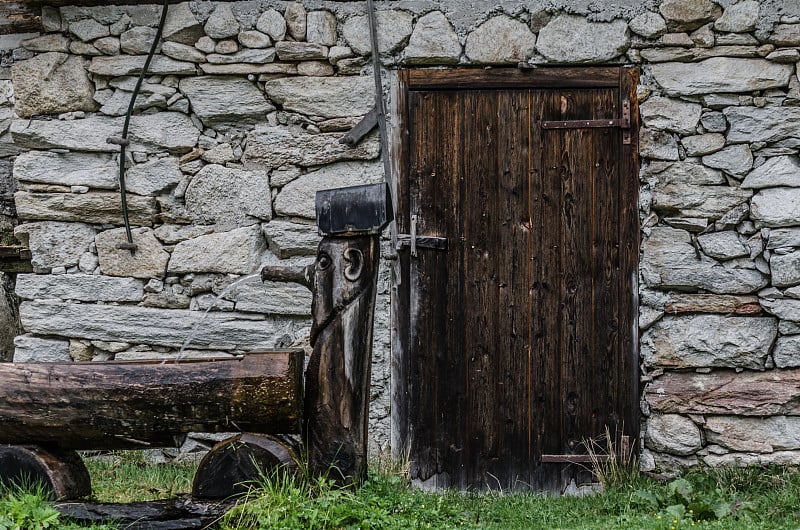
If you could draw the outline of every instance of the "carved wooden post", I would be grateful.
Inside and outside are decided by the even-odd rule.
[[[311,343],[314,349],[306,371],[303,438],[308,450],[310,470],[316,474],[326,474],[340,484],[358,483],[366,479],[367,461],[367,429],[374,311],[380,250],[380,233],[391,219],[391,204],[384,184],[378,184],[317,192],[317,221],[323,239],[319,245],[316,263],[311,267],[291,270],[280,267],[264,267],[262,279],[282,279],[310,285],[313,289]]]

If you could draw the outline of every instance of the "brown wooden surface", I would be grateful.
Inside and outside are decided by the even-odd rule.
[[[540,88],[619,87],[619,67],[587,67],[582,69],[544,66],[529,70],[502,68],[463,68],[447,70],[437,69],[415,69],[402,71],[402,75],[407,87],[412,91],[433,90],[476,90],[522,88]]]
[[[0,35],[18,33],[28,33],[41,31],[41,7],[21,0],[0,0]]]
[[[15,446],[0,445],[0,486],[8,487],[37,484],[54,499],[74,499],[91,495],[91,483],[89,474],[80,456],[75,451],[41,447],[33,445]]]
[[[103,448],[138,448],[174,445],[173,436],[184,433],[248,431],[274,434],[299,432],[301,419],[303,352],[298,350],[249,354],[240,359],[186,360],[175,362],[35,363],[0,363],[0,444],[52,443],[64,448],[82,449]]]
[[[521,89],[520,77],[530,72],[507,71],[510,82],[505,90],[496,89],[500,76],[467,70],[454,72],[407,71],[400,74],[409,89],[404,119],[410,144],[401,177],[400,232],[409,233],[409,215],[418,215],[417,234],[448,238],[448,250],[420,249],[416,259],[401,251],[404,274],[395,305],[399,353],[408,403],[396,410],[395,426],[406,423],[413,478],[433,486],[560,489],[575,471],[558,464],[540,464],[541,454],[581,454],[585,440],[602,436],[607,426],[614,435],[638,435],[634,285],[638,253],[637,178],[635,147],[623,146],[620,128],[541,130],[542,120],[610,119],[617,117],[632,85],[623,69],[561,69],[565,86],[608,85],[609,70],[615,73],[615,88],[556,88],[555,71],[542,73],[541,81],[526,80],[527,86],[546,88]],[[452,86],[471,90],[444,90]]]

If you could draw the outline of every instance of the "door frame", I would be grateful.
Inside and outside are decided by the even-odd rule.
[[[397,71],[391,88],[392,116],[390,131],[390,158],[392,166],[394,193],[396,200],[396,232],[410,233],[409,205],[408,201],[410,140],[408,130],[408,93],[415,90],[543,89],[620,88],[620,98],[630,100],[630,143],[622,146],[620,170],[626,184],[626,192],[636,194],[631,203],[638,205],[639,183],[639,112],[636,91],[639,80],[639,68],[622,66],[592,66],[588,67],[541,67],[530,69],[506,68],[402,69]],[[391,426],[390,437],[392,453],[396,458],[407,458],[410,447],[409,402],[408,390],[405,384],[411,373],[408,345],[410,336],[407,321],[401,313],[409,310],[409,298],[399,288],[398,279],[393,276],[391,294]],[[632,358],[631,396],[636,425],[630,427],[639,436],[632,449],[638,452],[642,444],[640,430],[639,403],[641,392],[639,377],[638,280],[641,227],[637,206],[635,214],[636,228],[630,227],[627,257],[633,261],[628,268],[632,271],[630,305],[632,328],[630,332],[630,354]]]

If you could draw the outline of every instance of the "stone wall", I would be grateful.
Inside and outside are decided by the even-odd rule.
[[[24,334],[17,337],[15,360],[125,359],[175,355],[191,333],[190,355],[229,354],[256,348],[303,343],[308,333],[310,294],[304,288],[245,279],[266,263],[305,263],[313,259],[316,242],[313,202],[315,190],[381,180],[380,145],[374,133],[352,149],[338,141],[372,106],[373,93],[364,2],[259,0],[232,2],[197,1],[171,5],[163,42],[135,106],[128,163],[128,202],[138,250],[134,256],[113,246],[124,238],[116,179],[117,150],[105,138],[118,134],[136,77],[156,30],[158,5],[42,8],[42,33],[0,36],[0,195],[14,193],[19,237],[30,242],[35,273],[16,278]],[[378,2],[381,58],[387,85],[397,67],[514,66],[521,60],[538,65],[633,64],[641,66],[641,225],[640,309],[644,468],[666,470],[697,462],[800,462],[800,421],[795,403],[800,355],[800,89],[796,66],[800,59],[800,8],[778,1],[733,0],[499,1],[488,6],[463,0],[398,0]],[[372,420],[374,449],[384,448],[388,437],[389,277],[382,273],[377,317]],[[774,402],[753,406],[743,397],[702,393],[725,378],[771,389]]]

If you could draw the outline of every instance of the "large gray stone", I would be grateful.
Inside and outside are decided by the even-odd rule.
[[[640,115],[645,126],[655,129],[668,130],[686,135],[695,133],[702,109],[700,104],[669,98],[653,96],[640,105]]]
[[[280,192],[275,200],[275,212],[280,215],[315,218],[315,195],[318,190],[343,187],[379,182],[383,177],[382,166],[377,163],[344,162],[324,167],[318,170],[302,176],[286,185]]]
[[[715,29],[719,31],[726,32],[742,33],[752,31],[755,27],[759,14],[759,2],[756,0],[743,0],[725,7],[723,14],[714,24]]]
[[[772,282],[772,285],[776,287],[789,287],[800,284],[800,252],[796,251],[791,253],[783,255],[777,254],[772,255],[769,262]]]
[[[180,170],[178,160],[173,157],[166,157],[140,164],[135,165],[126,170],[126,187],[129,192],[141,195],[150,196],[159,194],[178,184],[184,176]]]
[[[184,78],[180,83],[180,90],[186,95],[190,102],[193,110],[206,125],[213,125],[221,123],[262,121],[266,119],[266,114],[276,109],[265,98],[259,89],[252,83],[246,79],[235,77],[210,76]]]
[[[411,34],[413,17],[411,13],[399,10],[383,10],[376,13],[377,25],[378,49],[380,54],[390,54],[396,52],[407,40]],[[354,52],[359,55],[367,55],[371,53],[368,17],[364,15],[350,16],[345,22],[342,29],[343,37]]]
[[[676,139],[670,132],[642,127],[640,129],[640,137],[639,150],[642,157],[650,159],[676,161],[680,158]]]
[[[270,99],[282,105],[283,109],[312,116],[319,116],[327,118],[366,115],[374,105],[375,84],[372,78],[365,76],[348,76],[346,77],[288,77],[270,81],[265,84],[265,90]]]
[[[756,189],[779,186],[800,187],[800,162],[796,156],[779,156],[777,157],[769,158],[765,163],[751,171],[742,183],[742,188]]]
[[[271,200],[268,173],[262,169],[253,171],[230,168],[215,164],[208,164],[194,176],[185,194],[186,209],[205,225],[215,223],[223,227],[232,227],[248,225],[271,219],[272,215]]]
[[[94,116],[78,120],[63,121],[13,120],[11,127],[11,133],[15,143],[22,147],[37,149],[62,148],[76,151],[93,152],[118,152],[120,147],[107,143],[107,138],[121,135],[124,118],[113,118]],[[190,150],[196,145],[200,132],[186,114],[171,112],[162,112],[154,115],[138,115],[131,118],[129,131],[130,151],[165,150],[174,153],[184,153]]]
[[[262,226],[271,251],[280,259],[296,256],[306,256],[315,255],[321,238],[315,224],[304,224],[278,219],[274,219]]]
[[[280,13],[274,9],[269,9],[261,14],[256,24],[256,29],[261,32],[270,36],[273,41],[280,41],[284,39],[287,28],[286,21]]]
[[[19,181],[68,186],[85,186],[93,188],[115,189],[118,184],[118,164],[109,155],[81,153],[56,153],[45,151],[27,151],[16,158],[14,162],[13,171],[14,178]]]
[[[18,215],[20,219],[67,221],[103,224],[101,223],[123,224],[121,208],[121,201],[119,193],[107,192],[91,192],[83,194],[61,193],[33,193],[20,191],[15,194],[15,201]],[[155,198],[128,195],[127,202],[130,223],[138,225],[152,225],[156,212]]]
[[[125,228],[118,228],[99,233],[96,237],[97,252],[101,272],[106,275],[139,278],[159,278],[164,276],[170,256],[150,228],[135,228],[131,230],[133,241],[138,247],[134,253],[129,250],[115,248],[117,244],[127,242]]]
[[[94,111],[97,105],[94,100],[94,85],[87,75],[83,60],[79,57],[57,52],[51,52],[38,55],[30,59],[14,63],[11,69],[12,79],[14,84],[15,112],[22,117],[28,117],[39,114],[55,114],[76,111]]]
[[[286,334],[292,335],[306,323],[306,319],[289,318],[291,317],[258,319],[232,312],[204,312],[184,310],[168,310],[140,307],[85,304],[74,304],[59,302],[22,302],[19,315],[26,330],[45,335],[56,335],[95,340],[153,345],[180,348],[187,338],[191,338],[191,347],[198,349],[231,349],[252,350],[273,348],[278,338]]]
[[[135,26],[124,32],[119,36],[120,48],[123,53],[131,55],[135,55],[148,54],[156,35],[156,28],[144,26]]]
[[[121,90],[115,90],[112,96],[103,100],[103,104],[99,111],[103,114],[109,116],[124,116],[128,109],[132,93]],[[134,106],[134,111],[137,112],[151,108],[165,109],[167,105],[167,101],[166,97],[160,94],[154,94],[148,95],[140,93],[137,97]]]
[[[29,334],[25,334],[16,337],[14,340],[15,351],[14,356],[14,362],[72,362],[69,350],[69,340],[50,339],[33,336]]]
[[[762,307],[769,313],[776,316],[781,319],[793,322],[800,322],[800,300],[790,299],[775,299],[761,298],[760,301]]]
[[[655,451],[682,456],[692,455],[702,447],[702,438],[701,431],[694,422],[683,416],[672,414],[654,414],[648,418],[646,430],[646,446]]]
[[[720,92],[751,92],[757,90],[786,87],[793,71],[793,65],[777,64],[761,59],[720,57],[714,57],[695,63],[672,62],[653,64],[651,67],[654,80],[670,95],[696,95]],[[729,141],[733,141],[729,136]]]
[[[91,18],[88,18],[76,21],[69,24],[69,32],[82,41],[87,42],[92,40],[110,35],[109,27]]]
[[[27,50],[39,53],[48,52],[54,52],[69,53],[69,38],[61,34],[47,34],[25,40],[20,44]]]
[[[140,73],[146,60],[146,55],[120,55],[116,56],[107,56],[93,57],[88,71],[96,75],[114,77],[133,75]],[[150,75],[192,75],[196,74],[196,67],[192,62],[178,61],[162,55],[155,55],[148,69]]]
[[[53,267],[71,267],[78,264],[83,253],[87,252],[90,244],[94,241],[96,230],[89,225],[80,223],[52,222],[23,223],[15,228],[15,235],[22,236],[28,240],[28,245],[32,255],[31,262],[34,272],[41,272],[48,273]]]
[[[238,42],[244,47],[258,49],[263,49],[272,46],[272,39],[266,34],[256,30],[248,30],[246,31],[242,31],[237,37]]]
[[[312,293],[304,286],[294,283],[263,282],[258,281],[241,283],[229,291],[225,298],[234,302],[236,311],[286,315],[311,316]]]
[[[659,11],[666,21],[669,29],[673,31],[682,31],[693,30],[719,17],[722,12],[721,8],[716,4],[710,0],[664,0],[659,7]]]
[[[788,336],[779,337],[773,352],[773,357],[776,367],[781,369],[788,368],[795,368],[800,367],[800,335],[792,335]]]
[[[301,42],[284,41],[275,43],[275,52],[281,61],[304,61],[323,60],[327,59],[328,52],[328,48],[320,44]]]
[[[230,65],[242,63],[247,64],[264,64],[273,62],[275,57],[275,48],[269,48],[267,49],[243,49],[235,53],[228,54],[214,53],[205,56],[208,63],[215,65]]]
[[[776,142],[787,138],[800,136],[800,108],[786,107],[734,107],[726,107],[723,111],[730,125],[727,137],[729,142]]]
[[[757,370],[764,369],[766,358],[770,351],[777,336],[777,319],[770,317],[747,317],[712,315],[671,316],[667,315],[646,331],[641,340],[641,354],[647,366],[679,369],[712,367],[741,368]]]
[[[655,176],[661,185],[672,184],[687,184],[697,186],[708,186],[723,185],[727,183],[725,176],[718,170],[709,168],[701,164],[693,162],[687,160],[679,162],[652,162],[644,168],[644,177],[649,178]]]
[[[170,245],[193,238],[212,233],[214,230],[212,226],[163,224],[158,227],[154,230],[154,234],[164,243]]]
[[[681,142],[685,150],[687,155],[692,157],[705,155],[719,151],[725,146],[726,141],[724,135],[720,133],[708,133],[697,135],[687,136],[682,138]]]
[[[312,11],[307,13],[306,42],[328,46],[336,45],[337,41],[337,23],[335,15],[329,11],[325,10]]]
[[[412,64],[456,64],[460,59],[462,48],[459,38],[452,25],[441,11],[433,11],[420,18],[416,23],[408,44],[404,50],[403,55],[405,62]]]
[[[627,25],[624,20],[618,19],[608,22],[593,22],[580,15],[563,14],[558,16],[548,23],[539,33],[536,50],[552,62],[569,63],[599,63],[608,61],[621,55],[627,50],[629,43]],[[469,53],[469,40],[466,48]]]
[[[177,4],[171,4],[168,11],[163,30],[163,37],[164,41],[170,41],[188,45],[192,45],[205,34],[202,26],[189,8],[189,2],[182,2]]]
[[[168,267],[168,272],[179,274],[194,272],[212,272],[234,274],[250,274],[258,270],[263,255],[266,250],[266,243],[261,232],[259,225],[240,228],[228,232],[216,233],[199,237],[178,243],[173,252]]]
[[[800,24],[792,23],[781,23],[775,25],[772,29],[772,33],[769,35],[768,42],[778,46],[785,47],[800,46]]]
[[[722,266],[719,262],[704,256],[698,257],[694,247],[691,243],[690,234],[683,230],[665,227],[652,228],[649,238],[644,243],[640,270],[645,285],[665,290],[704,290],[719,294],[748,294],[759,290],[768,284],[767,278],[756,270],[728,268]]]
[[[466,40],[465,53],[468,59],[472,62],[480,64],[516,64],[521,61],[526,61],[532,56],[536,47],[536,36],[525,23],[505,15],[499,15],[486,21],[468,35]]]
[[[709,233],[698,236],[699,243],[704,253],[713,258],[721,260],[728,260],[750,255],[749,251],[739,239],[738,233],[734,231],[722,231]]]
[[[226,3],[218,3],[215,9],[204,25],[205,33],[210,37],[214,39],[224,39],[235,36],[239,33],[240,27],[239,23],[234,14],[231,5]]]
[[[165,41],[162,46],[162,53],[167,56],[178,61],[183,61],[197,63],[203,63],[206,59],[206,54],[202,52],[193,46],[189,45],[170,41]]]
[[[800,225],[800,188],[768,188],[761,190],[753,196],[751,203],[751,216],[753,220],[761,221],[764,225],[772,227],[795,226]]]
[[[114,278],[102,275],[86,274],[45,275],[37,274],[19,274],[17,278],[15,293],[22,299],[29,300],[59,299],[86,302],[138,302],[142,300],[143,294],[143,285],[141,281],[131,278]]]
[[[629,21],[629,27],[631,31],[646,38],[657,38],[664,34],[667,30],[666,22],[663,17],[656,13],[649,11],[645,11]]]
[[[270,168],[277,168],[289,164],[296,164],[304,167],[322,165],[345,160],[370,160],[378,157],[380,152],[380,144],[376,134],[371,134],[355,147],[351,148],[340,143],[341,133],[311,134],[303,130],[284,127],[268,127],[257,126],[248,136],[247,146],[243,156],[243,162],[248,165],[263,166]]]
[[[719,219],[733,208],[746,202],[752,195],[752,191],[728,186],[698,186],[690,184],[668,183],[664,185],[657,185],[653,192],[653,198],[652,207],[658,212],[673,216]]]
[[[759,418],[750,418],[726,416],[708,416],[705,421],[704,428],[708,442],[719,445],[734,451],[765,453],[782,450],[795,450],[800,449],[800,418],[792,416],[778,416]]]
[[[800,227],[795,227],[793,228],[781,228],[771,229],[769,233],[769,237],[767,245],[767,249],[772,249],[784,247],[800,247]]]
[[[753,163],[753,156],[749,146],[745,144],[738,144],[736,145],[731,145],[714,153],[702,157],[702,162],[707,166],[721,170],[734,176],[741,177],[745,175],[752,169]]]
[[[302,2],[288,2],[285,7],[284,16],[289,34],[294,40],[299,41],[305,40],[307,27],[307,12]]]

